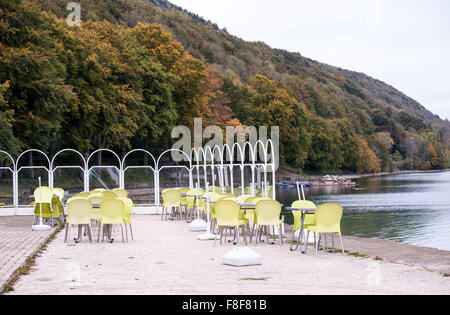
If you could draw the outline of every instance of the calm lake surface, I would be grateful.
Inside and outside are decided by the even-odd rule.
[[[450,171],[441,173],[425,173],[393,175],[363,179],[358,179],[356,187],[319,187],[305,190],[306,199],[313,201],[318,205],[325,203],[340,203],[344,208],[344,215],[342,223],[343,234],[371,238],[387,239],[402,243],[431,247],[450,251]],[[290,206],[292,202],[298,199],[297,190],[290,188],[277,190],[279,200],[286,206]],[[293,220],[287,214],[286,222]]]

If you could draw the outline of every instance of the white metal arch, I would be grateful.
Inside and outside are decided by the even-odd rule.
[[[158,175],[157,178],[157,182],[155,185],[155,197],[156,205],[159,209],[160,199],[160,194],[159,175],[160,171],[168,167],[160,167],[159,165],[162,158],[162,157],[168,153],[176,152],[181,153],[186,157],[189,163],[189,168],[182,166],[176,167],[178,168],[182,167],[187,169],[189,173],[189,181],[191,186],[192,180],[192,163],[191,159],[184,151],[177,149],[171,149],[164,151],[158,158],[156,164],[156,168],[155,173],[159,174]]]
[[[49,186],[53,188],[54,186],[54,172],[58,169],[63,168],[67,169],[74,168],[80,168],[83,172],[83,184],[84,188],[83,188],[86,192],[87,188],[86,177],[86,172],[88,167],[87,162],[85,158],[79,151],[72,149],[65,149],[56,153],[53,157],[50,164],[50,182]],[[78,165],[79,166],[56,166],[55,168],[55,161],[57,157],[61,154],[67,152],[75,153],[80,156],[83,162],[84,166],[82,167]]]
[[[35,152],[39,153],[45,156],[46,159],[48,163],[48,167],[45,167],[47,171],[49,170],[51,163],[50,159],[49,158],[43,151],[35,149],[30,149],[25,151],[19,155],[16,161],[16,168],[18,168],[20,159],[23,158],[21,157],[27,153],[34,152]],[[18,172],[20,170],[19,168]],[[22,167],[25,168],[27,167]]]
[[[0,153],[2,153],[8,156],[12,163],[13,167],[13,169],[9,168],[12,170],[14,170],[16,166],[16,164],[13,158],[8,152],[1,150],[0,149]]]
[[[196,161],[197,162],[195,166],[191,166],[191,173],[194,167],[195,169],[196,167],[197,178],[197,182],[200,186],[200,157],[199,152],[197,148],[193,148],[191,149],[190,158],[192,163],[194,157]],[[194,185],[193,186],[193,182],[191,183],[190,184],[190,188],[192,189]]]
[[[17,178],[16,177],[16,163],[13,158],[8,152],[1,150],[0,149],[0,153],[2,153],[8,156],[12,163],[12,168],[10,167],[0,167],[0,170],[9,170],[11,173],[13,181],[13,204],[16,205],[15,196],[19,195],[18,194],[16,191],[16,187],[18,186],[16,182]]]
[[[223,147],[223,150],[225,155],[225,159],[228,160],[228,166],[229,170],[230,180],[231,193],[234,194],[234,180],[233,176],[234,158],[233,151],[228,144],[227,142]],[[227,154],[228,152],[228,156],[227,158]]]
[[[272,186],[273,184],[272,193],[272,199],[275,200],[276,200],[276,173],[275,175],[276,170],[276,166],[275,153],[273,141],[270,138],[267,142],[266,147],[266,154],[268,157],[268,152],[269,146],[270,144],[271,154],[271,163],[270,163],[272,170],[271,168],[272,174]],[[266,161],[266,167],[268,163]]]
[[[95,168],[107,168],[112,167],[118,170],[119,174],[119,187],[122,189],[121,184],[123,181],[123,168],[122,161],[118,155],[113,151],[109,149],[99,149],[90,154],[89,156],[86,163],[87,163],[86,176],[86,186],[85,190],[88,191],[90,187],[90,180],[89,175],[92,169]],[[119,163],[119,167],[115,166],[93,166],[89,168],[89,163],[91,159],[95,154],[99,153],[102,152],[108,152],[113,154],[117,159]]]
[[[223,193],[225,192],[224,175],[224,155],[223,157],[225,147],[220,148],[218,145],[215,145],[212,150],[213,158],[212,160],[215,161],[216,157],[216,152],[219,157],[220,157],[218,161],[216,161],[220,163],[216,165],[219,171],[218,174],[219,178],[219,182]],[[213,188],[215,192],[215,180],[213,177]],[[212,165],[213,170],[215,168],[215,163],[213,163]]]
[[[18,182],[19,172],[23,169],[44,169],[47,171],[48,177],[48,182],[50,182],[50,167],[51,163],[49,158],[43,151],[35,149],[30,149],[21,153],[18,157],[15,164],[14,176],[15,178],[13,181],[14,188],[13,189],[14,193],[13,202],[16,208],[19,204],[18,195],[19,197],[19,180]],[[48,163],[48,167],[42,166],[28,166],[20,167],[19,169],[19,163],[22,156],[31,152],[36,152],[42,154],[46,159]]]

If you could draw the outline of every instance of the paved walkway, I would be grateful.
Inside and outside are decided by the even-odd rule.
[[[34,232],[31,230],[33,217],[27,216],[14,216],[12,217],[0,217],[0,291],[12,275],[14,271],[25,263],[26,259],[38,249],[43,242],[45,242],[52,232]]]
[[[134,216],[135,240],[125,244],[120,242],[120,233],[115,234],[116,243],[83,243],[65,245],[63,241],[64,233],[58,235],[41,257],[37,258],[37,264],[29,275],[22,277],[11,294],[191,294],[195,295],[214,294],[248,294],[253,295],[276,294],[450,294],[450,278],[444,277],[439,272],[429,272],[418,266],[410,266],[338,254],[320,253],[317,258],[312,249],[305,255],[289,251],[289,244],[272,246],[266,244],[249,246],[262,256],[263,265],[237,268],[221,264],[223,255],[235,247],[231,245],[213,247],[213,242],[198,241],[196,237],[199,233],[190,232],[186,223],[161,221],[159,216]]]

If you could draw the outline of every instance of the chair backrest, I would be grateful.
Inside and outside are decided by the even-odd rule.
[[[102,188],[99,188],[95,189],[91,192],[94,193],[100,193],[106,191],[106,189]]]
[[[193,188],[186,192],[187,195],[197,195],[195,194],[203,195],[205,192],[205,190],[201,188]]]
[[[318,233],[329,233],[340,232],[340,224],[343,214],[343,207],[339,204],[330,203],[328,204],[324,204],[319,206],[315,212],[316,224],[317,229]]]
[[[179,207],[181,203],[182,197],[182,195],[180,191],[176,189],[172,189],[172,190],[166,190],[163,196],[164,205],[168,207]]]
[[[72,201],[75,200],[79,199],[86,200],[87,200],[87,198],[81,197],[72,197],[67,200],[67,204]]]
[[[72,224],[90,224],[90,215],[92,207],[91,203],[87,199],[77,198],[71,198],[67,206],[68,222]]]
[[[220,194],[213,192],[209,191],[211,192],[205,192],[202,197],[205,198],[209,198],[209,199],[214,201],[218,200],[219,197],[220,199]]]
[[[261,200],[257,201],[255,210],[256,218],[256,224],[261,225],[277,225],[280,219],[281,209],[281,205],[278,201],[274,200],[266,199]]]
[[[178,190],[182,193],[186,193],[191,189],[187,188],[176,188],[176,190]]]
[[[238,203],[234,200],[230,200],[220,199],[215,205],[215,214],[217,221],[217,226],[239,226],[240,211],[240,207]]]
[[[292,203],[292,208],[301,208],[305,209],[310,208],[317,208],[317,207],[313,202],[305,200],[299,200]],[[301,227],[301,225],[302,211],[292,211],[292,213],[294,220],[294,230],[296,230]],[[304,226],[309,225],[314,225],[315,223],[315,215],[313,214],[307,214],[304,218],[303,222]]]
[[[91,192],[83,192],[76,194],[74,197],[86,198],[90,196]]]
[[[125,212],[125,205],[123,201],[119,199],[105,199],[100,205],[100,211],[102,222],[102,223],[107,224],[109,223],[112,224],[120,222],[123,222],[123,216]]]
[[[44,186],[40,186],[42,187],[39,187],[34,190],[34,194],[35,204],[40,203],[51,203],[53,198],[53,191],[51,188]]]
[[[116,197],[123,198],[128,198],[128,191],[124,189],[120,188],[118,188],[111,190],[118,196]]]
[[[61,188],[53,188],[53,194],[58,196],[61,201],[64,199],[64,190]]]
[[[92,194],[87,198],[91,203],[92,204],[100,204],[106,199],[111,199],[104,196],[105,195],[98,193],[100,194]]]
[[[228,193],[223,193],[219,192],[219,195],[223,198],[232,197],[236,198],[234,194]]]
[[[131,214],[134,204],[132,200],[128,198],[120,197],[116,199],[123,201],[125,207],[124,208],[124,212],[123,216],[125,217],[129,217]]]
[[[247,199],[254,197],[255,196],[249,195],[241,195],[236,198],[236,199],[238,203],[246,203]]]
[[[112,191],[108,190],[106,190],[102,192],[103,195],[108,198],[116,198],[118,197],[116,193]]]

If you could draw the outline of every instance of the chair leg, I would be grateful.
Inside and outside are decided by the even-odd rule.
[[[250,244],[252,241],[255,229],[255,223],[253,223],[253,226],[250,237]]]
[[[234,244],[238,246],[239,246],[239,227],[235,227],[235,238],[236,242]]]
[[[339,234],[341,245],[342,253],[344,256],[344,248],[341,234]]]
[[[228,228],[226,227],[224,227],[225,231],[224,240],[225,244],[227,244],[227,240]]]
[[[242,226],[243,232],[244,242],[246,246],[248,245],[247,241],[246,232],[246,225],[244,225]]]
[[[128,239],[128,228],[126,223],[124,224],[125,226],[125,230],[126,238],[126,242],[130,241]]]
[[[307,252],[308,245],[309,239],[309,235],[310,231],[308,230],[305,242],[305,255]]]
[[[268,233],[269,230],[267,226],[263,227],[265,228],[265,232],[266,236],[267,244],[270,244],[269,235],[269,231]]]
[[[132,241],[134,241],[133,230],[132,229],[131,220],[129,224],[130,230]]]
[[[224,244],[223,243],[223,227],[220,227],[220,245]]]
[[[99,244],[100,240],[100,235],[102,228],[102,224],[99,224],[98,229],[98,237],[97,241]]]
[[[122,240],[125,245],[125,240],[124,236],[123,225],[121,225],[121,228]]]
[[[216,243],[218,231],[216,230],[214,234],[214,245],[213,245],[215,248],[216,244]]]
[[[91,226],[88,226],[88,234],[90,242],[91,244],[92,242],[92,235]]]
[[[315,233],[315,242],[316,252],[316,256],[318,256],[319,240],[320,242],[319,236],[318,238],[317,233]]]
[[[68,233],[69,228],[69,224],[66,224],[66,226],[65,237],[64,242],[67,243]]]
[[[283,244],[283,237],[282,230],[282,226],[280,223],[279,230],[280,242],[280,246],[284,245]]]

